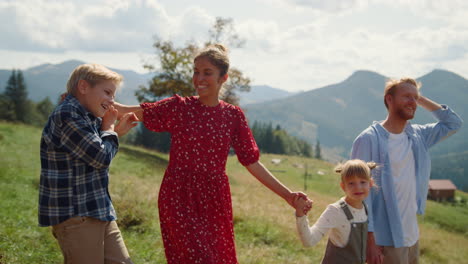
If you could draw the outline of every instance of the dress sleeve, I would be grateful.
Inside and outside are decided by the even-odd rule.
[[[183,98],[177,95],[152,103],[145,103],[139,104],[143,110],[143,125],[150,130],[157,132],[172,132],[173,128],[178,122],[182,113],[183,102]]]
[[[242,110],[238,107],[236,107],[237,113],[237,123],[232,140],[232,145],[240,163],[245,166],[252,164],[258,161],[260,155],[258,147],[255,140],[249,127],[245,116]]]

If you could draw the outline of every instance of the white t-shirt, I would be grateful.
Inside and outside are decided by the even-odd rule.
[[[413,246],[419,239],[419,232],[417,220],[416,181],[415,166],[415,162],[412,149],[412,144],[407,135],[405,132],[398,134],[392,134],[391,132],[389,136],[388,147],[391,172],[393,179],[400,217],[402,224],[404,239],[404,246],[407,247]]]
[[[351,229],[350,222],[341,208],[339,203],[345,199],[341,198],[340,200],[332,204],[328,205],[326,209],[312,227],[309,227],[309,222],[306,215],[301,217],[296,217],[296,224],[300,239],[305,247],[311,247],[318,243],[322,238],[325,235],[330,231],[329,238],[334,245],[341,248],[345,247],[348,242]],[[362,209],[355,208],[347,204],[353,216],[352,222],[367,222],[367,217],[364,206]]]

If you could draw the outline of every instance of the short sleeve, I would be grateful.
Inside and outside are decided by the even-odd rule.
[[[157,132],[172,132],[175,125],[177,125],[180,118],[180,116],[183,112],[181,108],[183,107],[183,98],[177,95],[152,103],[145,103],[139,104],[143,110],[143,122],[144,126],[150,130]]]
[[[236,126],[233,136],[232,141],[232,145],[240,163],[245,166],[252,164],[258,161],[260,155],[258,147],[255,140],[249,127],[245,116],[242,110],[238,107],[236,107],[236,115],[237,119]]]

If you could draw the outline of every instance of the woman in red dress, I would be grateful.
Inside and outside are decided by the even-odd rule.
[[[228,79],[229,60],[224,46],[217,44],[208,47],[197,55],[194,60],[193,84],[199,96],[185,97],[175,96],[152,103],[143,103],[139,106],[128,106],[116,104],[116,108],[122,113],[134,111],[148,129],[158,132],[167,131],[171,133],[171,146],[169,163],[161,185],[158,202],[161,230],[168,264],[183,263],[200,263],[204,264],[227,263],[238,263],[236,259],[230,186],[225,170],[228,153],[232,145],[240,163],[263,184],[283,198],[292,206],[295,195],[307,198],[301,192],[292,192],[275,178],[259,161],[259,150],[241,108],[217,99],[223,83]]]

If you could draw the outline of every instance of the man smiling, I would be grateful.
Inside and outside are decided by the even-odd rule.
[[[429,148],[454,133],[461,127],[462,121],[459,116],[445,105],[441,105],[423,96],[419,92],[420,84],[410,78],[405,78],[398,80],[390,80],[386,85],[384,92],[384,102],[389,114],[384,121],[376,122],[366,129],[354,140],[351,158],[377,162],[383,167],[374,174],[375,181],[379,188],[372,190],[366,201],[369,208],[369,218],[367,249],[367,263],[401,264],[418,263],[419,255],[419,232],[416,214],[424,214],[430,174],[430,163]],[[418,105],[431,112],[438,122],[422,125],[412,124],[408,121],[413,119]]]

